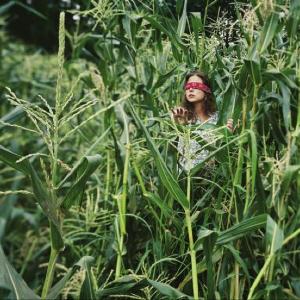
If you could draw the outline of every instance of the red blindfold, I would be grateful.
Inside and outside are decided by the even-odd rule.
[[[203,91],[207,93],[211,93],[211,91],[209,87],[203,83],[195,82],[190,82],[186,84],[184,88],[185,88],[185,90],[192,88],[193,89],[198,89]]]

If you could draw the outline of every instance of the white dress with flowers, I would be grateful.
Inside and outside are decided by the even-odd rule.
[[[215,136],[211,132],[211,130],[204,129],[203,126],[205,124],[212,124],[216,125],[218,118],[218,113],[216,112],[210,116],[209,119],[204,122],[198,119],[195,123],[186,125],[195,128],[191,132],[191,136],[190,140],[180,135],[178,142],[177,149],[179,153],[179,162],[180,168],[187,172],[189,171],[201,162],[206,159],[210,152],[207,148],[202,150],[203,146],[204,145],[200,145],[196,140],[192,138],[198,136],[208,143],[214,143]]]

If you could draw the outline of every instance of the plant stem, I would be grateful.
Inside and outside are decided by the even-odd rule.
[[[58,257],[59,253],[59,251],[54,249],[51,245],[51,252],[49,261],[47,269],[47,272],[43,287],[41,298],[42,300],[46,299],[46,297],[50,288],[52,284],[55,268],[56,261]]]
[[[194,299],[199,299],[198,292],[198,277],[197,270],[196,257],[196,253],[194,249],[194,243],[191,220],[190,209],[185,209],[185,215],[186,223],[188,231],[189,243],[190,252],[192,269],[192,273],[193,293]],[[187,179],[187,198],[190,203],[191,183],[191,179],[190,174],[188,174]]]
[[[110,157],[110,150],[107,150],[107,163],[106,178],[105,195],[105,200],[104,204],[105,208],[106,208],[108,200],[109,200],[109,195],[111,180],[111,174]]]
[[[251,299],[255,289],[259,283],[262,277],[266,271],[273,258],[276,254],[275,252],[271,253],[265,262],[265,263],[257,276],[250,289],[249,294],[247,299],[249,300]],[[294,232],[286,238],[284,240],[282,244],[282,247],[286,245],[289,241],[293,239],[298,235],[300,234],[300,228]]]
[[[196,257],[196,253],[194,249],[194,242],[193,237],[191,220],[190,211],[189,209],[186,209],[185,212],[186,223],[188,231],[189,241],[190,255],[191,257],[192,273],[193,293],[194,299],[199,299],[198,292],[198,277],[197,270]]]
[[[234,299],[240,299],[239,294],[239,289],[240,291],[239,286],[239,265],[237,261],[235,263],[235,279],[234,294]]]
[[[119,204],[118,206],[119,212],[119,220],[120,238],[118,243],[119,245],[118,250],[118,254],[116,266],[116,270],[115,279],[119,278],[121,274],[122,258],[124,242],[124,236],[126,233],[126,204],[127,192],[128,172],[129,168],[130,148],[131,148],[129,143],[127,143],[125,147],[126,148],[126,152],[124,166],[123,176],[122,195],[121,199],[117,200]]]
[[[122,260],[123,243],[123,239],[124,237],[122,233],[121,235],[118,243],[119,245],[118,250],[118,254],[116,266],[116,270],[115,279],[118,279],[119,278],[121,274]]]

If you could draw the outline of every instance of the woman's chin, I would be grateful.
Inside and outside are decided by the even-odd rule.
[[[191,103],[201,102],[202,100],[203,99],[191,98],[187,98],[187,101]]]

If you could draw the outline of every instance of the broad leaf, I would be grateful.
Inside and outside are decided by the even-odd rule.
[[[96,299],[94,285],[93,286],[93,281],[91,267],[94,261],[94,258],[93,260],[89,259],[86,259],[81,262],[82,266],[85,270],[85,278],[83,283],[81,287],[80,294],[80,299],[85,299],[94,300]]]
[[[248,282],[250,282],[250,275],[247,267],[246,264],[241,257],[238,250],[237,250],[230,244],[225,245],[223,246],[230,251],[235,259],[241,267],[242,268],[244,272],[247,277]]]
[[[267,217],[266,213],[261,215],[257,216],[244,220],[219,234],[216,244],[218,245],[222,245],[228,243],[232,241],[240,238],[246,235],[246,234],[258,229],[264,227],[267,221]]]
[[[148,131],[136,113],[132,105],[130,103],[131,113],[137,124],[142,130],[146,139],[147,143],[155,161],[156,166],[158,170],[158,173],[164,185],[173,197],[180,203],[183,208],[188,208],[189,203],[185,194],[180,187],[177,181],[171,173],[162,157],[155,145]]]
[[[251,77],[253,81],[256,85],[260,84],[262,80],[261,73],[260,59],[256,56],[252,56],[254,57],[246,58],[245,61],[245,66],[247,67],[248,71],[251,75]]]
[[[25,174],[26,175],[30,175],[30,165],[28,161],[29,160],[24,160],[18,163],[16,161],[21,158],[21,156],[7,149],[1,145],[0,146],[0,160],[4,162],[4,163],[21,172]]]
[[[192,300],[193,298],[181,292],[177,289],[174,288],[168,284],[155,281],[148,279],[147,280],[149,284],[150,284],[156,289],[163,295],[168,297],[168,299],[187,299]]]
[[[87,156],[83,158],[79,164],[72,170],[68,176],[75,177],[74,182],[70,188],[62,202],[62,206],[68,210],[72,205],[76,204],[80,204],[81,199],[82,199],[85,188],[87,181],[94,172],[98,167],[100,163],[101,159],[101,155],[95,155],[93,156]]]
[[[145,278],[144,277],[128,275],[120,278],[107,284],[107,286],[101,288],[96,292],[97,299],[105,299],[109,298],[106,296],[116,295],[118,294],[125,295],[130,292],[133,291],[139,290],[146,287],[147,286],[147,282]]]
[[[14,297],[14,299],[32,299],[32,300],[36,299],[40,299],[40,297],[35,294],[27,285],[20,275],[17,272],[11,265],[7,259],[5,255],[1,246],[0,244],[0,286],[9,289],[12,293]]]
[[[107,296],[118,295],[124,295],[122,296],[129,295],[132,293],[137,292],[144,288],[148,286],[152,286],[161,294],[168,297],[168,299],[187,299],[192,300],[193,298],[181,292],[168,284],[152,280],[141,276],[134,275],[127,275],[129,276],[124,276],[110,283],[105,287],[101,289],[97,292],[97,299],[107,299]]]
[[[178,36],[181,37],[185,31],[186,24],[187,20],[187,0],[185,0],[184,3],[183,11],[180,19],[178,24],[177,33]]]
[[[268,216],[267,220],[266,233],[267,245],[268,249],[268,253],[272,254],[274,253],[282,247],[284,236],[283,232],[274,220],[269,216]]]
[[[278,13],[274,12],[268,17],[268,18],[265,22],[265,23],[260,36],[259,39],[259,45],[258,49],[261,55],[267,48],[271,42],[275,35],[277,31],[279,24],[279,17]]]
[[[94,261],[94,258],[90,256],[84,256],[65,274],[63,278],[59,281],[50,289],[48,293],[47,298],[52,300],[57,298],[67,283],[79,268],[82,268],[86,270],[91,266]]]
[[[218,236],[217,232],[211,232],[210,234],[205,237],[204,236],[203,245],[203,249],[206,261],[207,271],[207,285],[208,291],[207,298],[209,299],[213,299],[214,297],[215,284],[214,283],[214,270],[213,261],[212,259],[214,246],[216,242]]]
[[[61,235],[60,223],[57,214],[57,210],[47,190],[40,179],[34,168],[31,164],[27,158],[19,162],[17,162],[21,157],[20,155],[16,154],[2,146],[0,146],[0,160],[9,165],[15,169],[20,171],[31,178],[32,187],[35,197],[38,202],[51,223],[55,228],[55,237],[53,245],[57,251],[63,247],[63,241]]]

